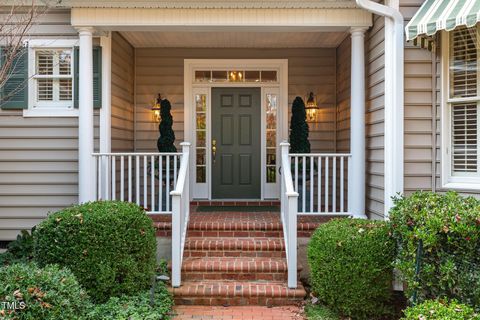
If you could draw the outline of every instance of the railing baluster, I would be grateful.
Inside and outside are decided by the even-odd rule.
[[[302,212],[306,212],[306,166],[307,166],[306,162],[306,158],[304,155],[302,158],[302,164],[303,162],[302,169]]]
[[[160,154],[159,159],[159,199],[158,197],[159,203],[159,212],[162,212],[163,210],[163,202],[162,204],[163,196],[163,168],[162,157]]]
[[[147,156],[144,155],[143,158],[143,207],[148,207],[148,197],[147,190],[148,186],[147,173]]]
[[[329,212],[329,180],[329,156],[325,157],[325,212]]]
[[[321,178],[322,176],[322,159],[320,155],[318,158],[318,178],[317,176],[318,184],[318,192],[317,196],[318,204],[318,212],[322,212],[321,202],[322,184]]]
[[[296,156],[294,156],[295,162],[295,191],[298,192],[298,157]]]
[[[135,179],[136,183],[135,190],[136,191],[135,200],[137,205],[140,205],[140,159],[138,155],[136,155],[135,158],[135,173],[136,177]]]
[[[104,184],[105,192],[104,196],[105,200],[110,200],[110,185],[109,181],[110,169],[110,163],[111,159],[109,155],[107,155],[104,160],[105,166],[105,177]]]
[[[173,156],[174,160],[174,173],[173,177],[174,181],[173,185],[175,186],[177,182],[177,156]]]
[[[151,211],[156,211],[155,208],[155,161],[154,156],[151,156],[150,160],[151,172]]]
[[[332,173],[332,212],[336,212],[336,201],[337,203],[336,194],[336,174],[337,176],[336,167],[337,157],[332,157],[333,164]]]
[[[166,155],[166,211],[170,211],[170,156],[168,155]]]
[[[112,156],[111,171],[111,190],[112,194],[111,198],[112,200],[116,200],[116,156]]]
[[[313,212],[314,194],[314,159],[313,157],[309,157],[310,165],[310,208],[309,212]]]
[[[340,212],[344,213],[344,157],[340,157],[340,191],[339,189],[340,195]]]
[[[120,167],[120,200],[123,201],[124,201],[124,165],[124,156],[121,156],[120,162],[121,160]]]
[[[97,186],[98,184],[97,197],[100,200],[104,199],[103,198],[103,193],[102,182],[103,178],[102,173],[102,160],[103,156],[99,156],[97,160],[97,169],[98,173]]]
[[[132,158],[129,154],[128,159],[128,201],[131,202],[132,202]]]

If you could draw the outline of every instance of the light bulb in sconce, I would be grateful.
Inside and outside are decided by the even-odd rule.
[[[152,100],[151,109],[153,112],[153,117],[156,122],[160,122],[160,115],[161,103],[162,99],[161,94],[158,94],[158,96],[156,99]]]
[[[307,121],[312,122],[316,121],[319,108],[316,100],[316,96],[311,91],[308,96],[305,98],[306,102],[305,106]]]

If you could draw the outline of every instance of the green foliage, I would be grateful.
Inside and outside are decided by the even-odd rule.
[[[289,138],[290,146],[290,153],[310,153],[310,143],[308,139],[309,133],[309,129],[308,125],[306,121],[306,114],[304,101],[300,97],[296,97],[292,105],[292,113],[290,125],[290,134]]]
[[[423,303],[416,306],[407,308],[404,312],[404,316],[401,320],[476,320],[480,319],[479,315],[474,313],[473,308],[459,303],[453,300],[449,302],[448,301],[428,300]]]
[[[375,319],[392,312],[389,302],[391,302],[392,294],[391,286],[392,280],[392,264],[395,253],[395,244],[389,233],[388,227],[384,222],[345,218],[332,220],[320,226],[312,236],[307,253],[311,274],[312,290],[319,300],[334,311],[354,319]]]
[[[167,319],[170,311],[173,305],[173,300],[164,283],[157,283],[154,296],[154,304],[150,306],[150,291],[145,291],[135,295],[131,296],[111,297],[106,303],[97,305],[88,313],[85,319],[90,320],[116,319],[121,320],[148,320]]]
[[[340,318],[337,314],[329,309],[322,305],[307,305],[305,308],[305,314],[307,319],[310,320],[339,320]]]
[[[172,128],[173,124],[173,119],[171,113],[171,105],[168,99],[163,99],[160,103],[160,109],[161,121],[159,125],[160,136],[157,142],[157,147],[160,152],[176,152],[177,150],[175,146],[174,147],[175,136],[174,132]]]
[[[471,197],[465,198],[460,196],[456,193],[450,192],[444,195],[430,192],[417,192],[408,197],[396,197],[395,206],[390,212],[393,236],[397,241],[400,249],[395,265],[400,271],[407,284],[407,298],[417,289],[420,301],[445,297],[459,301],[480,309],[480,201]],[[423,254],[421,258],[421,267],[418,282],[415,276],[415,263],[418,244],[421,239],[423,243]]]
[[[65,268],[61,268],[55,265],[49,265],[42,269],[33,264],[15,264],[0,268],[0,302],[16,303],[17,309],[10,307],[5,304],[0,304],[0,319],[33,320],[41,319],[44,320],[70,319],[74,320],[80,318],[90,306],[88,296],[78,283],[72,272]]]
[[[26,230],[22,230],[15,240],[9,243],[6,252],[0,254],[0,266],[18,263],[25,263],[31,261],[33,257],[33,238],[31,234]]]
[[[151,219],[145,214],[144,209],[132,203],[116,201],[97,201],[75,206],[59,211],[51,215],[39,225],[33,234],[34,239],[35,260],[42,266],[53,263],[70,268],[80,283],[88,292],[94,302],[106,302],[111,296],[132,295],[149,288],[156,264],[155,257],[156,241]]]

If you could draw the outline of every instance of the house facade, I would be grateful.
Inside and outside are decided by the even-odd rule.
[[[306,170],[301,158],[293,159],[293,184],[300,197],[300,211],[343,214],[376,219],[386,219],[394,194],[425,190],[440,192],[452,190],[475,196],[480,194],[478,142],[479,73],[478,60],[478,1],[386,1],[385,5],[366,1],[142,1],[82,1],[70,0],[54,6],[41,15],[26,37],[26,51],[3,90],[3,98],[0,113],[0,240],[12,240],[21,229],[29,229],[41,221],[48,213],[76,203],[99,199],[117,199],[134,201],[156,213],[172,211],[169,194],[174,190],[181,159],[173,154],[157,159],[158,119],[152,108],[159,93],[171,103],[177,150],[182,151],[181,141],[190,143],[187,180],[190,200],[281,200],[281,142],[288,140],[292,101],[298,96],[305,98],[313,91],[318,109],[312,118],[308,119],[312,152],[318,156],[312,166],[325,172],[307,181],[312,191],[305,192]],[[171,181],[160,183],[162,172],[172,172]],[[404,27],[411,19],[406,38],[420,42],[406,41]],[[7,91],[26,83],[12,95]],[[169,169],[155,171],[159,163]]]

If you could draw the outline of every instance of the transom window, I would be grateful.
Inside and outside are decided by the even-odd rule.
[[[276,70],[198,70],[194,72],[194,81],[198,83],[211,82],[234,82],[255,83],[259,83],[278,82]]]
[[[34,49],[35,72],[33,76],[35,88],[35,98],[34,107],[46,107],[50,108],[61,107],[73,108],[73,49]]]
[[[448,33],[448,37],[443,44],[444,48],[443,53],[448,55],[446,65],[448,69],[444,83],[444,92],[446,112],[445,116],[449,119],[446,128],[449,141],[444,158],[447,166],[443,173],[448,175],[446,183],[472,183],[480,185],[480,155],[478,150],[479,146],[480,114],[480,75],[478,59],[480,55],[479,42],[479,34],[478,27],[472,28],[461,28]]]

